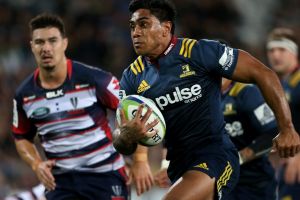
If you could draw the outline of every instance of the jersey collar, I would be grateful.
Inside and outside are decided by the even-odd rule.
[[[71,79],[72,75],[72,61],[69,59],[67,59],[67,75],[69,80]],[[38,76],[39,74],[39,68],[38,66],[34,72],[34,80],[36,84],[39,84]]]
[[[177,37],[173,35],[168,46],[165,50],[159,57],[165,56],[170,53],[170,52],[175,46],[177,42]]]
[[[147,57],[145,58],[151,63],[156,63],[159,61],[157,60],[169,54],[171,51],[175,46],[178,40],[176,36],[173,35],[167,47],[157,58],[153,59],[151,59]]]

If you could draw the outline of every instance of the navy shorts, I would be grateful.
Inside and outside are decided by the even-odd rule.
[[[247,185],[242,185],[238,184],[230,194],[229,198],[227,199],[232,200],[276,200],[276,194],[277,182],[276,179],[264,182],[260,182],[258,181],[255,185],[251,184]]]
[[[45,193],[47,200],[101,200],[128,200],[128,189],[126,185],[126,179],[123,167],[122,169],[116,171],[101,173],[72,172],[69,172],[58,175],[55,175],[56,186],[55,190],[51,191],[46,191]]]
[[[286,184],[284,181],[285,166],[282,166],[284,167],[280,170],[279,179],[279,190],[278,194],[279,198],[277,199],[282,200],[286,200],[284,199],[291,200],[298,200],[300,197],[300,183],[296,183],[291,185]]]
[[[230,200],[270,200],[275,200],[277,195],[276,196],[277,190],[277,182],[274,169],[269,161],[267,156],[264,156],[244,164],[240,169],[240,174],[239,181],[233,191],[230,195]]]
[[[175,159],[171,160],[170,165],[168,169],[168,174],[173,184],[187,171],[192,170],[200,171],[215,179],[216,180],[215,184],[215,199],[227,199],[228,195],[233,189],[238,182],[239,174],[239,163],[237,151],[234,147],[228,148],[222,147],[222,144],[216,145],[210,145],[206,144],[205,146],[199,147],[199,149],[194,149],[187,152],[182,156],[177,156]]]

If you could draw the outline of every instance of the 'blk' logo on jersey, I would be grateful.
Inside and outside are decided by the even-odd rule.
[[[62,89],[59,89],[59,90],[47,92],[46,94],[46,98],[49,99],[59,97],[64,95],[64,93]]]

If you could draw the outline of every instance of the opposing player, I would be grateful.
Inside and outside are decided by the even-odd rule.
[[[277,74],[280,79],[284,89],[289,102],[295,127],[299,134],[300,128],[300,74],[298,58],[298,44],[293,30],[285,28],[275,28],[270,34],[268,39],[267,46],[267,53],[269,62],[272,68]],[[280,173],[279,180],[279,199],[283,199],[288,198],[292,200],[298,199],[300,196],[300,154],[297,154],[295,157],[284,160],[282,160],[284,164],[283,165]]]
[[[251,199],[272,200],[276,199],[276,189],[277,185],[275,177],[275,172],[268,159],[268,153],[270,152],[272,145],[272,139],[278,133],[276,123],[275,117],[272,111],[265,102],[257,87],[253,85],[236,82],[223,78],[222,81],[222,106],[224,117],[226,124],[225,128],[229,134],[231,139],[239,151],[241,168],[240,169],[240,177],[238,183],[230,195],[230,200]]]
[[[4,198],[4,200],[43,200],[47,199],[45,197],[44,191],[45,193],[45,189],[44,185],[40,184],[33,187],[28,190],[21,191],[16,193],[17,194],[10,195]]]
[[[31,48],[36,60],[38,67],[18,88],[14,99],[13,122],[13,133],[17,150],[23,160],[28,163],[46,189],[46,198],[51,200],[68,199],[127,199],[127,188],[125,183],[124,162],[123,157],[113,148],[109,120],[107,114],[117,108],[118,102],[119,81],[109,73],[66,58],[65,53],[68,43],[63,22],[58,16],[49,14],[42,14],[37,16],[30,21],[31,37]],[[37,133],[47,159],[43,160],[36,148],[33,140]]]
[[[184,200],[226,198],[237,182],[239,173],[238,155],[236,150],[224,128],[224,118],[221,110],[220,99],[221,94],[220,89],[222,76],[244,82],[254,82],[258,84],[266,100],[273,110],[277,119],[280,132],[274,141],[280,155],[284,157],[293,156],[299,149],[299,137],[293,126],[289,108],[279,81],[276,74],[247,53],[241,50],[230,48],[215,41],[203,40],[198,41],[186,38],[177,38],[173,35],[175,27],[175,10],[173,4],[166,0],[134,0],[129,4],[129,9],[132,14],[130,21],[131,35],[134,48],[139,57],[124,71],[121,83],[121,95],[136,94],[142,95],[155,101],[162,112],[167,123],[166,145],[168,152],[167,159],[171,161],[167,173],[174,184],[164,198],[166,200]],[[128,121],[121,114],[122,122],[119,131],[114,132],[114,145],[119,152],[130,154],[136,150],[138,140],[155,133],[149,131],[157,122],[146,123],[151,111],[141,116],[143,105],[138,108],[135,119]]]

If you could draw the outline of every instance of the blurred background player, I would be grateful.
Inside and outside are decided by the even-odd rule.
[[[205,40],[198,41],[186,38],[175,38],[174,33],[175,8],[169,1],[155,0],[150,1],[138,0],[131,2],[129,8],[131,15],[130,24],[132,41],[135,50],[139,57],[124,71],[121,83],[121,91],[122,95],[137,94],[142,95],[155,101],[165,117],[167,126],[166,143],[168,150],[167,158],[170,162],[168,173],[173,185],[164,199],[183,199],[187,200],[198,199],[226,198],[237,182],[239,167],[237,151],[229,139],[224,128],[224,120],[220,105],[221,87],[221,76],[245,82],[254,82],[258,84],[267,102],[273,110],[278,121],[278,126],[281,133],[273,140],[280,156],[285,157],[293,156],[299,149],[299,135],[295,132],[291,119],[289,108],[279,81],[276,74],[244,51],[227,47],[215,41]],[[153,133],[148,132],[157,122],[146,123],[151,112],[149,109],[144,116],[140,116],[144,105],[141,105],[132,121],[126,121],[121,111],[122,124],[119,130],[114,132],[114,145],[117,150],[125,154],[130,154],[136,151],[138,140]]]
[[[142,193],[138,193],[137,190],[136,184],[138,180],[132,180],[132,186],[131,199],[134,200],[147,200],[162,199],[165,194],[166,194],[168,190],[171,185],[170,179],[168,177],[167,172],[168,164],[169,162],[165,160],[166,152],[162,145],[157,145],[157,146],[149,148],[148,155],[148,159],[146,163],[151,169],[153,180],[153,185],[150,186],[148,190],[143,191]],[[144,168],[140,168],[141,171]],[[140,182],[144,180],[139,180]]]
[[[298,43],[295,34],[292,29],[284,28],[276,28],[270,32],[266,46],[268,59],[271,67],[277,74],[280,79],[284,89],[291,108],[293,122],[299,134],[300,128],[300,75],[298,55]],[[282,200],[284,199],[295,200],[300,198],[300,154],[297,154],[295,157],[282,160],[281,161],[283,165],[280,171],[279,178],[279,199]]]
[[[229,134],[231,139],[237,148],[239,152],[241,168],[240,169],[240,175],[238,183],[229,197],[230,200],[252,200],[256,199],[267,200],[276,200],[276,189],[277,185],[274,170],[269,161],[267,156],[272,146],[272,140],[278,132],[275,117],[272,111],[265,102],[258,88],[254,85],[239,83],[223,78],[222,81],[222,108],[226,124],[225,128]]]
[[[125,184],[124,161],[122,156],[113,148],[108,116],[108,109],[113,111],[117,108],[119,85],[118,80],[109,73],[66,58],[65,51],[68,45],[63,21],[56,15],[42,14],[37,16],[30,21],[31,39],[31,49],[33,53],[38,67],[18,88],[14,99],[13,118],[13,134],[18,152],[23,160],[29,164],[42,184],[46,187],[46,198],[51,200],[68,199],[88,199],[92,200],[99,199],[127,199],[127,188]],[[38,135],[47,160],[43,160],[32,140]]]
[[[7,196],[4,200],[46,200],[45,193],[45,187],[41,184],[38,185],[34,187],[29,190],[19,192],[13,195],[11,195]]]

